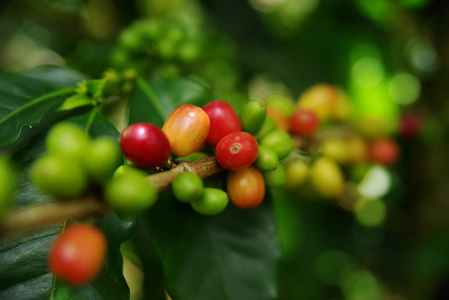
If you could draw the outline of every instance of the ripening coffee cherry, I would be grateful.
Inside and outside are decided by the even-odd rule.
[[[215,150],[216,157],[219,164],[224,168],[230,170],[237,170],[245,168],[249,166],[256,160],[258,153],[258,144],[256,139],[250,134],[246,132],[236,132],[228,135],[221,139],[217,146]]]
[[[348,142],[344,139],[340,138],[330,138],[323,141],[321,145],[321,149],[323,156],[333,160],[339,164],[343,165],[348,163],[350,159],[350,150]]]
[[[280,131],[276,130],[267,134],[267,135],[260,140],[260,145],[270,148],[275,151],[278,156],[279,160],[281,160],[285,158],[292,152],[294,147],[292,138],[288,133],[284,131]]]
[[[265,183],[268,187],[272,187],[274,188],[283,186],[286,182],[286,174],[284,166],[280,163],[274,170],[264,171],[263,174],[265,182]]]
[[[227,192],[232,203],[236,206],[243,209],[255,208],[261,204],[265,195],[265,182],[261,171],[254,167],[249,167],[235,171],[229,171],[227,179]]]
[[[242,131],[242,126],[239,117],[233,108],[230,104],[224,101],[219,100],[215,100],[202,107],[209,117],[210,123],[210,129],[206,139],[206,142],[215,147],[222,138],[227,135],[231,133],[238,132]]]
[[[197,200],[203,195],[204,185],[202,179],[197,175],[193,173],[189,172],[185,172],[177,175],[172,183],[172,190],[175,198],[182,202],[187,203]]]
[[[337,88],[331,85],[327,84],[317,84],[310,87],[305,91],[300,96],[297,102],[297,108],[302,109],[310,110],[314,111],[318,118],[322,122],[328,120],[333,117],[333,115],[338,96],[339,96]]]
[[[93,280],[101,270],[105,259],[107,247],[106,239],[102,231],[88,224],[75,224],[67,227],[56,239],[49,250],[48,257],[48,265],[50,270],[57,278],[77,287],[87,284]]]
[[[90,144],[90,140],[86,133],[77,125],[73,123],[66,122],[62,122],[53,126],[49,131],[46,138],[46,143],[47,151],[51,154],[68,157],[73,160],[81,161],[86,152]]]
[[[285,95],[280,93],[273,93],[269,95],[264,99],[267,107],[271,107],[282,114],[288,118],[292,118],[291,117],[295,109],[295,105],[292,99]]]
[[[129,126],[122,131],[120,139],[120,146],[124,156],[137,166],[144,168],[151,168],[162,164],[167,161],[170,155],[170,144],[168,139],[162,130],[153,124],[141,122],[142,123],[136,123]]]
[[[242,125],[243,130],[252,134],[256,134],[261,128],[264,123],[266,116],[266,108],[263,102],[256,99],[254,99],[247,102],[242,108],[239,115]]]
[[[270,148],[263,146],[259,146],[259,150],[257,158],[255,162],[255,166],[261,170],[266,171],[273,170],[277,167],[279,163],[279,159],[275,151]]]
[[[197,212],[204,215],[216,215],[224,211],[230,201],[226,192],[220,189],[214,188],[204,188],[203,194],[202,194],[201,198],[192,202],[191,203],[192,208]]]
[[[75,198],[80,196],[85,192],[88,185],[88,180],[82,165],[76,160],[70,159],[64,156],[48,154],[36,159],[33,163],[30,170],[30,179],[34,186],[35,186],[43,192],[58,198]]]
[[[309,165],[304,161],[300,159],[296,159],[286,163],[285,168],[286,178],[285,187],[291,189],[295,189],[302,186],[307,180],[309,173]]]
[[[316,160],[312,165],[310,172],[311,182],[318,194],[325,198],[335,198],[341,195],[343,191],[344,185],[344,177],[342,172],[336,162],[332,160],[327,158],[321,157]]]
[[[314,135],[317,130],[319,126],[319,121],[315,113],[312,110],[296,109],[290,121],[291,129],[292,132],[302,137],[310,137]]]
[[[121,156],[120,149],[118,143],[110,137],[104,136],[105,137],[100,137],[92,141],[89,148],[84,157],[84,165],[91,178],[98,183],[102,183],[111,178],[114,172],[120,164]]]
[[[206,112],[201,108],[191,104],[185,104],[176,108],[167,118],[162,128],[163,131],[169,139],[172,152],[178,156],[186,156],[200,149],[205,141],[210,129],[210,121]]]
[[[369,144],[368,149],[369,157],[374,161],[381,164],[389,166],[395,163],[399,157],[400,153],[399,147],[396,141],[390,138],[386,137],[384,138],[379,138],[374,140]]]
[[[274,108],[270,106],[268,107],[267,108],[267,116],[272,118],[275,122],[276,126],[276,130],[284,131],[289,132],[290,130],[290,118],[289,118],[285,115]]]
[[[105,200],[116,210],[127,212],[139,211],[147,208],[151,206],[156,202],[158,195],[155,188],[152,183],[147,180],[145,173],[137,169],[128,168],[121,173],[113,177],[107,184],[105,188]]]

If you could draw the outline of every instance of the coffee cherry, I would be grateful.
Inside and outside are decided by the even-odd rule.
[[[46,145],[48,153],[54,154],[60,156],[64,156],[80,161],[82,160],[89,146],[90,142],[89,138],[83,130],[77,125],[72,123],[66,122],[62,122],[53,126],[48,133],[46,139]]]
[[[197,212],[204,215],[216,215],[224,211],[228,204],[229,200],[227,193],[220,189],[214,188],[204,188],[204,190],[201,199],[191,202],[192,208]]]
[[[354,136],[349,137],[347,141],[348,152],[349,156],[349,163],[355,165],[360,164],[366,161],[368,155],[367,152],[367,146],[366,142],[362,137],[357,135],[352,135]]]
[[[284,185],[286,181],[286,174],[285,169],[283,165],[279,164],[276,169],[268,171],[264,171],[263,174],[265,182],[266,185],[270,187],[280,187]]]
[[[247,102],[242,108],[239,115],[242,125],[243,130],[252,134],[256,134],[261,128],[265,120],[266,116],[266,108],[262,101],[254,99]]]
[[[399,147],[396,142],[390,138],[387,137],[383,138],[379,138],[372,141],[371,142],[368,147],[369,157],[370,155],[371,160],[384,165],[391,165],[395,163],[400,155],[400,151]]]
[[[176,199],[182,202],[188,203],[197,200],[202,196],[204,188],[203,182],[201,178],[197,175],[193,173],[188,172],[184,172],[177,175],[174,180],[172,184],[172,190]]]
[[[257,133],[253,136],[258,140],[260,140],[269,133],[275,131],[276,129],[276,124],[272,117],[266,116],[266,117],[261,127]]]
[[[292,132],[302,137],[310,137],[314,135],[317,130],[319,126],[319,121],[316,115],[313,111],[310,110],[296,109],[290,121],[291,128]]]
[[[250,167],[235,171],[230,171],[227,178],[227,191],[230,199],[233,204],[238,207],[244,209],[254,208],[260,205],[264,199],[265,193],[265,184],[264,179],[262,174],[259,170],[254,167]]]
[[[278,93],[274,93],[269,95],[264,99],[267,107],[271,107],[283,115],[288,118],[292,118],[291,117],[295,109],[295,105],[291,98],[285,95]]]
[[[258,153],[258,144],[255,138],[250,134],[246,132],[239,132],[235,133],[232,133],[228,135],[221,139],[216,148],[215,152],[218,163],[224,168],[230,170],[236,170],[245,168],[249,166],[256,160]]]
[[[333,160],[338,163],[343,165],[348,163],[350,159],[350,151],[349,146],[346,140],[339,138],[329,138],[331,139],[324,140],[321,145],[321,149],[323,156]]]
[[[185,104],[176,108],[168,117],[163,125],[162,129],[170,141],[171,151],[178,156],[185,156],[199,150],[202,146],[208,135],[210,128],[210,121],[206,112],[199,107],[189,104]]]
[[[343,192],[344,184],[344,178],[342,173],[338,165],[333,160],[326,158],[322,157],[317,159],[313,164],[310,171],[311,180],[312,184],[319,195],[325,198],[334,198],[339,196]]]
[[[107,246],[106,240],[103,233],[98,229],[90,225],[84,224],[76,224],[67,227],[64,232],[60,234],[54,242],[49,251],[48,258],[49,269],[56,277],[74,286],[81,286],[87,284],[95,278],[101,270],[105,258]]]
[[[275,151],[278,156],[279,160],[286,158],[292,151],[294,147],[293,142],[291,136],[287,132],[283,131],[278,131],[278,130],[269,133],[264,137],[260,140],[260,145],[270,148]]]
[[[297,108],[301,109],[312,110],[317,116],[320,121],[325,121],[330,119],[333,115],[338,96],[338,89],[332,85],[326,84],[317,84],[307,89],[299,98],[297,104]]]
[[[257,158],[255,162],[255,166],[261,170],[266,171],[270,170],[274,170],[278,165],[279,164],[279,160],[277,155],[275,151],[270,148],[263,146],[259,146],[259,150]]]
[[[242,131],[242,126],[239,117],[233,108],[230,104],[224,101],[216,100],[209,103],[203,107],[203,109],[209,117],[210,121],[210,129],[206,139],[206,142],[215,147],[221,139],[225,136],[231,133],[238,132]]]
[[[309,165],[304,161],[299,159],[295,159],[286,163],[285,167],[286,179],[285,186],[290,189],[295,189],[302,186],[307,180],[309,173]]]
[[[152,183],[148,181],[144,172],[136,169],[128,169],[121,174],[114,176],[112,180],[108,182],[105,188],[105,200],[115,209],[126,212],[140,211],[149,207],[154,204],[157,199],[158,195],[155,188]]]
[[[267,107],[267,116],[271,117],[275,122],[276,126],[276,130],[284,131],[289,132],[290,130],[290,118],[289,118],[283,114],[272,107]]]
[[[153,124],[141,122],[133,124],[124,129],[122,133],[121,132],[120,143],[121,149],[123,153],[131,162],[140,167],[145,168],[150,168],[155,167],[166,162],[170,155],[170,144],[168,139],[162,130]]]
[[[85,192],[88,185],[87,177],[80,163],[64,156],[52,155],[48,154],[37,159],[33,162],[30,171],[30,178],[32,183],[40,190],[57,198],[75,198],[80,196]]]
[[[116,168],[120,165],[121,155],[118,144],[112,138],[104,136],[106,137],[100,137],[92,141],[90,146],[84,157],[84,164],[88,172],[93,180],[99,183],[104,183],[107,179],[111,178]]]

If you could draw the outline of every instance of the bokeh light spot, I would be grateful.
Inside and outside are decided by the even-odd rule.
[[[420,95],[421,87],[420,81],[414,76],[410,74],[406,73],[400,73],[393,77],[390,82],[388,87],[391,98],[396,102],[400,104],[410,104],[416,101]]]
[[[358,189],[359,193],[364,197],[369,198],[376,198],[384,196],[389,190],[391,186],[391,176],[385,168],[375,165],[369,170],[367,172],[361,182]]]
[[[358,85],[362,87],[374,87],[380,84],[384,78],[385,72],[382,64],[380,60],[376,58],[372,57],[363,57],[354,64],[352,68],[352,80]]]
[[[383,223],[386,217],[387,209],[385,203],[380,200],[376,199],[371,199],[361,198],[357,203],[355,209],[355,215],[357,220],[363,225],[368,227],[377,226]]]

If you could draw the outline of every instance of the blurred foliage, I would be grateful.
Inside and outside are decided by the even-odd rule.
[[[420,299],[449,299],[449,265],[449,194],[447,182],[449,173],[447,125],[449,118],[449,30],[449,4],[443,0],[247,0],[190,1],[186,0],[140,0],[130,1],[108,0],[8,0],[0,2],[0,70],[7,73],[27,70],[44,64],[73,68],[93,78],[108,77],[106,91],[119,90],[125,101],[109,98],[106,113],[119,129],[124,123],[121,110],[135,84],[133,80],[138,75],[169,83],[171,78],[183,75],[211,88],[214,97],[228,101],[238,109],[248,98],[263,98],[275,90],[295,98],[311,85],[322,82],[338,85],[348,91],[354,110],[350,118],[368,135],[397,135],[402,147],[402,160],[392,170],[371,170],[377,193],[382,180],[387,183],[382,194],[356,204],[353,212],[346,210],[347,204],[312,201],[306,192],[293,201],[280,191],[273,198],[282,253],[277,274],[280,299],[386,299],[391,300]],[[408,140],[398,135],[403,111],[416,113],[423,121],[418,138]],[[155,269],[156,276],[161,275],[161,263],[141,255],[141,261],[125,255],[135,266],[149,265]],[[353,177],[366,186],[366,170],[351,170]],[[145,277],[145,286],[152,286]],[[142,293],[151,294],[147,289]]]

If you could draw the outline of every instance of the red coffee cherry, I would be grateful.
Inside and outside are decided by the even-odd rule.
[[[258,144],[256,139],[250,134],[246,132],[237,132],[229,134],[220,140],[220,141],[217,145],[215,153],[218,163],[224,168],[230,170],[237,170],[245,168],[249,166],[256,160],[258,153]]]
[[[88,283],[93,280],[100,271],[104,262],[107,247],[106,240],[103,233],[97,228],[87,224],[75,224],[67,227],[63,233],[56,239],[50,249],[48,259],[49,269],[56,277],[61,279],[74,286],[80,286]]]
[[[227,180],[227,192],[232,203],[236,206],[243,209],[255,208],[261,204],[265,195],[265,182],[262,174],[256,167],[249,167],[239,170],[229,172]]]
[[[387,137],[379,138],[374,140],[369,144],[368,149],[369,157],[374,161],[381,164],[386,165],[391,165],[396,162],[400,154],[400,150],[398,145],[395,140]]]
[[[294,113],[290,121],[291,128],[292,132],[300,136],[305,137],[310,137],[315,133],[319,126],[319,121],[315,113],[311,110],[297,109]]]
[[[204,110],[197,106],[190,104],[185,104],[176,108],[167,118],[162,128],[163,131],[169,139],[172,152],[178,156],[186,156],[200,149],[205,141],[210,129],[210,121],[208,116]]]
[[[229,134],[234,132],[238,132],[242,131],[242,126],[239,117],[231,105],[224,101],[219,100],[215,100],[202,107],[209,117],[210,121],[210,129],[207,137],[206,142],[215,147],[221,139],[225,136]]]
[[[170,155],[170,144],[168,138],[161,129],[154,125],[149,123],[142,123],[133,124],[124,129],[121,135],[120,142],[121,149],[124,155],[132,162],[136,165],[143,168],[151,168],[162,164],[167,161]]]

